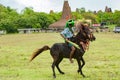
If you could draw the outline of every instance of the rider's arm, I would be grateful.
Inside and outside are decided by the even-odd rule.
[[[66,39],[66,38],[63,34],[59,34],[63,37],[62,38]]]
[[[59,34],[63,37],[61,38],[64,38],[64,40],[68,41],[67,36],[66,38],[66,34],[67,30],[66,32],[67,29],[65,29]]]
[[[69,41],[68,40],[64,35],[65,34],[60,34],[62,37],[62,39],[63,37],[65,41]]]

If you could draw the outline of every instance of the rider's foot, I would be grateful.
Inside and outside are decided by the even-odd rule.
[[[70,62],[73,63],[73,61],[74,60],[70,59]]]

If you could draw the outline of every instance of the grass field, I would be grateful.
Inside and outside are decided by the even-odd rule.
[[[30,63],[29,62],[30,57],[32,53],[34,50],[39,48],[46,44],[50,45],[51,47],[53,43],[63,42],[63,40],[60,36],[59,33],[40,33],[38,34],[14,34],[4,35],[0,36],[0,80],[53,80],[52,73],[51,64],[53,60],[48,51],[43,52],[42,54],[37,57]],[[84,78],[80,75],[77,72],[77,63],[74,59],[74,63],[72,64],[70,63],[68,59],[64,59],[62,63],[61,61],[60,68],[67,74],[63,75],[59,74],[59,73],[56,68],[56,73],[57,77],[55,80],[119,80],[120,78],[120,34],[108,33],[95,33],[97,40],[91,43],[90,46],[90,50],[85,53],[84,58],[86,62],[86,64],[83,68],[83,72],[86,76],[86,78]]]

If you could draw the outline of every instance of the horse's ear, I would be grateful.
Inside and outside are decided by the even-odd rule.
[[[89,25],[87,24],[81,24],[81,25],[82,30],[86,30],[84,29],[89,28]]]
[[[76,26],[76,27],[78,31],[81,31],[85,30],[85,25],[82,23],[78,23]]]
[[[81,24],[81,30],[85,30],[85,28],[84,24]]]

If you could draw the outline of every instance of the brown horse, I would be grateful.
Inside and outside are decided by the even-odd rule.
[[[41,53],[46,50],[50,50],[50,53],[53,59],[52,68],[53,73],[53,77],[56,78],[55,70],[55,66],[57,67],[58,71],[62,74],[64,74],[63,70],[62,72],[60,68],[59,69],[59,64],[63,59],[64,58],[69,58],[71,49],[69,47],[67,43],[55,43],[50,49],[50,47],[46,45],[39,49],[35,52],[33,53],[31,58],[30,61],[32,61],[35,57]],[[79,71],[84,78],[85,76],[82,71],[82,68],[85,64],[85,62],[82,56],[84,55],[85,51],[80,43],[81,40],[84,44],[85,43],[88,41],[92,41],[96,39],[95,38],[91,32],[89,27],[85,26],[82,24],[80,24],[79,27],[80,28],[77,34],[74,38],[74,44],[75,42],[78,46],[79,44],[80,49],[76,48],[75,52],[73,56],[73,59],[74,57],[77,61],[79,68],[78,66],[78,71],[77,71],[79,74]],[[82,65],[81,63],[82,61]]]

